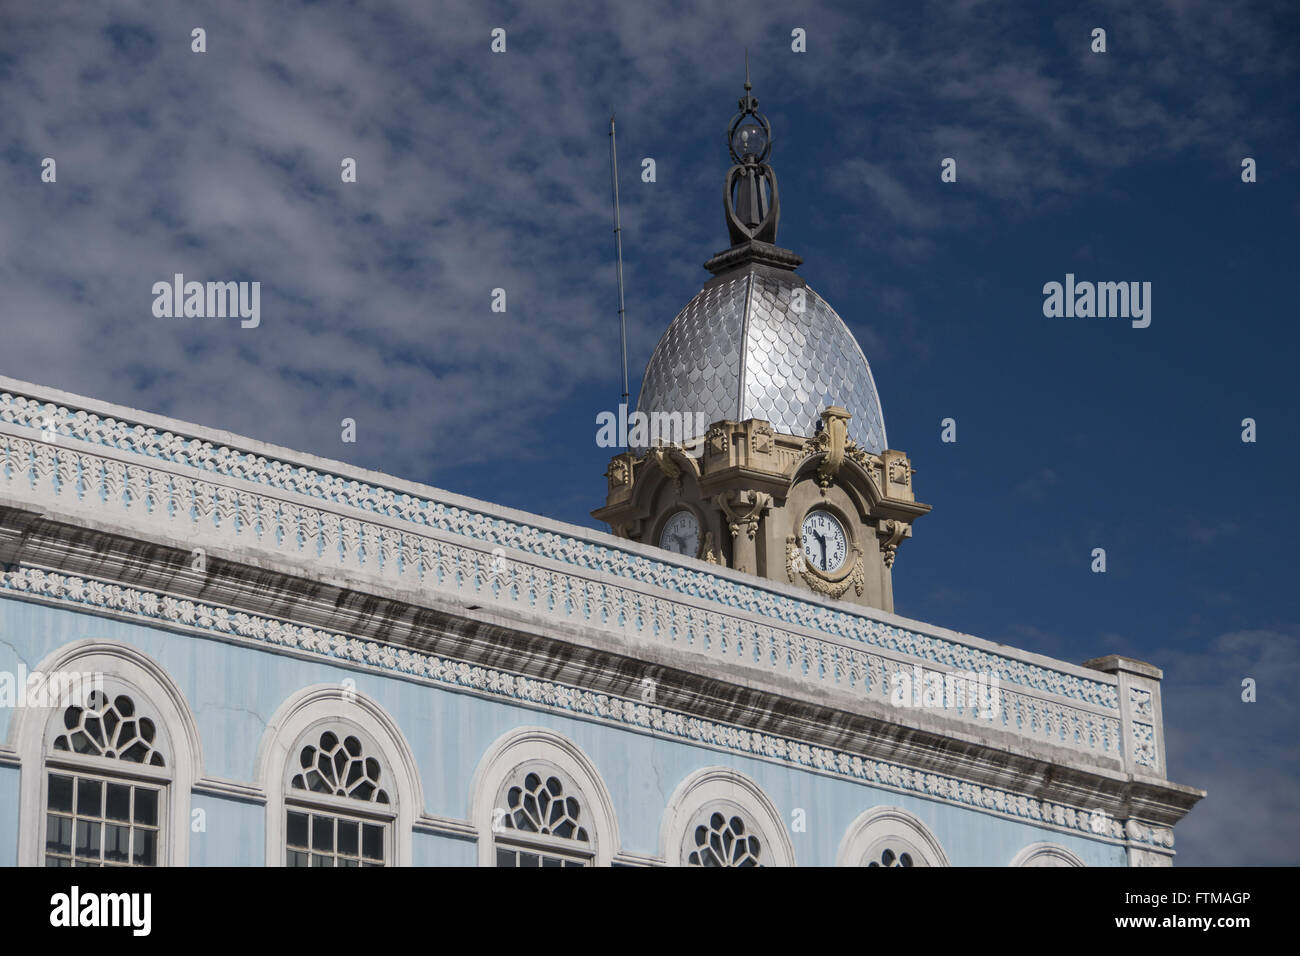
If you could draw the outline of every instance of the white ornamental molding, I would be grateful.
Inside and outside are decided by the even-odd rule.
[[[236,544],[331,568],[418,584],[424,588],[487,601],[561,621],[619,627],[637,638],[678,646],[724,661],[752,666],[816,686],[830,686],[882,704],[894,703],[891,682],[899,675],[960,673],[1016,675],[999,688],[999,705],[991,716],[972,706],[942,704],[945,716],[985,729],[990,727],[1069,750],[1121,761],[1121,717],[1113,704],[1078,700],[1085,682],[1079,677],[1075,695],[1034,691],[1035,676],[1046,669],[953,644],[938,638],[874,622],[874,642],[843,640],[829,627],[821,634],[802,633],[776,624],[761,624],[716,605],[701,607],[672,595],[648,594],[632,586],[585,576],[577,570],[547,568],[523,555],[500,561],[499,549],[465,545],[428,534],[410,533],[364,518],[139,465],[128,468],[112,459],[0,433],[0,487],[60,514],[85,512],[135,520],[133,533],[147,539],[156,521],[166,521],[170,533],[202,548]],[[1134,724],[1130,745],[1139,764],[1156,767],[1152,725]],[[588,544],[546,533],[551,552],[572,557]],[[78,482],[59,483],[52,478],[66,457],[77,461]],[[402,538],[395,562],[386,562],[377,541]],[[459,509],[448,510],[454,527],[472,520]],[[1113,701],[1117,688],[1098,680],[1085,683],[1108,690]],[[305,476],[297,474],[285,484],[303,485]],[[340,478],[322,485],[339,493]],[[681,573],[704,579],[709,575],[678,568]],[[194,455],[210,465],[218,455]],[[474,528],[476,539],[487,534],[483,527]],[[828,619],[839,613],[821,607]]]
[[[287,492],[318,501],[327,510],[342,507],[356,510],[371,519],[381,518],[458,535],[566,564],[581,570],[646,583],[675,594],[758,615],[778,622],[843,636],[848,641],[927,660],[936,665],[994,674],[1003,682],[1119,712],[1117,685],[1103,676],[1086,677],[879,621],[857,608],[834,609],[716,574],[648,557],[617,546],[579,539],[488,513],[363,482],[174,433],[12,393],[0,393],[0,426],[10,423],[38,437],[48,421],[58,423],[54,442],[43,444],[63,451],[68,439],[110,449],[114,456],[135,457],[139,465],[174,481],[172,517],[208,519],[221,478],[249,482],[268,492]],[[43,483],[30,443],[15,435],[21,443],[6,448],[5,478],[25,478],[33,489]],[[123,479],[104,473],[104,458],[82,480],[104,495],[103,504],[121,503],[111,488]],[[300,543],[306,551],[330,557],[315,537],[323,532],[338,540],[340,516],[333,512],[330,522],[306,530],[312,537]],[[192,493],[179,469],[193,469],[214,479]],[[78,496],[84,499],[90,488],[82,488]]]
[[[92,579],[24,567],[0,573],[0,595],[142,621],[221,637],[226,641],[375,670],[430,686],[452,688],[479,696],[585,718],[703,746],[867,784],[874,787],[923,796],[988,813],[1073,832],[1095,839],[1172,848],[1173,830],[1129,820],[1125,826],[1112,818],[1099,833],[1093,812],[976,784],[948,775],[924,772],[855,754],[708,720],[630,699],[520,675],[201,602],[187,600]]]

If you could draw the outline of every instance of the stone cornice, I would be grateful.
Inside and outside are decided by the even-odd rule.
[[[866,695],[851,686],[825,685],[812,691],[798,674],[783,674],[739,656],[719,659],[683,646],[630,638],[612,643],[607,628],[578,620],[546,621],[493,600],[489,587],[474,588],[455,601],[425,587],[386,587],[381,592],[336,569],[304,568],[282,558],[259,556],[257,566],[245,563],[251,556],[223,549],[209,552],[204,572],[191,568],[188,542],[175,539],[145,542],[93,519],[74,527],[43,516],[24,522],[30,530],[21,557],[24,566],[165,594],[177,600],[215,601],[232,611],[271,616],[305,626],[341,629],[357,638],[443,654],[473,663],[509,667],[517,673],[540,677],[562,675],[589,689],[637,696],[646,677],[657,681],[660,702],[708,718],[827,744],[856,737],[877,754],[902,747],[913,766],[947,761],[1000,783],[1043,761],[1078,764],[1082,770],[1121,771],[1118,747],[1089,756],[1040,740],[1034,741],[986,719],[972,724],[933,709],[899,709],[884,694]],[[1006,691],[1004,704],[1013,712],[1048,712],[1049,702]],[[916,662],[894,655],[872,658],[875,674],[898,668],[907,672]],[[13,513],[0,495],[0,528]],[[1091,719],[1106,720],[1104,709],[1091,707]]]
[[[263,613],[287,613],[311,625],[351,627],[384,641],[407,641],[418,647],[430,623],[410,607],[438,609],[434,626],[443,633],[466,635],[452,653],[515,654],[522,645],[540,644],[539,657],[578,661],[574,654],[612,653],[635,662],[637,681],[654,665],[705,675],[721,683],[743,683],[782,699],[781,705],[754,704],[756,715],[828,706],[955,738],[986,739],[991,733],[1004,750],[1090,767],[1121,767],[1120,719],[1098,704],[1068,703],[1050,695],[1010,686],[1001,689],[1000,726],[973,714],[893,707],[886,684],[890,675],[922,665],[928,673],[945,670],[893,648],[871,653],[837,638],[802,629],[781,629],[711,610],[706,601],[667,602],[650,592],[620,600],[623,588],[611,582],[576,582],[555,562],[509,557],[497,573],[494,554],[464,545],[421,539],[418,564],[427,572],[374,577],[355,566],[306,558],[294,549],[273,554],[231,538],[166,521],[149,522],[146,529],[108,520],[104,509],[94,505],[35,522],[12,509],[0,513],[0,527],[20,523],[26,527],[24,562],[74,575],[119,577],[120,583],[171,592],[178,597],[213,599]],[[203,546],[209,567],[201,573],[190,567],[190,547]],[[475,635],[475,617],[514,633]],[[638,615],[638,621],[612,622],[618,616]],[[568,647],[544,647],[558,638]],[[0,506],[15,503],[0,493]]]
[[[703,599],[723,609],[740,609],[774,621],[847,636],[860,643],[891,645],[933,663],[995,671],[1002,680],[1118,709],[1115,680],[1086,668],[891,614],[823,601],[799,589],[686,558],[675,558],[656,548],[256,441],[0,377],[0,430],[39,441],[44,423],[51,422],[51,447],[88,448],[124,464],[159,469],[229,487],[245,486],[340,515],[363,512],[368,519],[424,532],[442,531],[529,554],[553,558],[578,570],[650,583],[680,596]]]
[[[198,547],[251,567],[286,561],[292,573],[314,580],[341,574],[358,593],[383,595],[395,586],[469,597],[565,623],[596,623],[603,642],[630,643],[643,658],[648,642],[728,660],[731,666],[758,663],[783,679],[785,696],[796,699],[844,689],[887,702],[889,676],[912,660],[930,670],[979,672],[1006,683],[1002,726],[1033,742],[1076,751],[1091,765],[1098,757],[1120,760],[1125,751],[1115,677],[1091,671],[1092,680],[1002,654],[997,655],[804,600],[781,598],[781,606],[765,606],[760,597],[776,600],[771,591],[727,581],[718,576],[616,552],[403,495],[349,485],[353,497],[327,503],[302,493],[344,487],[344,481],[223,450],[216,451],[142,428],[13,400],[0,404],[0,495],[16,507],[3,526],[18,529],[32,510],[46,510],[84,528],[100,527],[134,541],[176,541],[179,547]],[[26,537],[26,530],[8,534],[11,550]],[[153,460],[139,458],[140,445],[154,452]],[[155,463],[169,449],[176,462]],[[119,454],[121,445],[131,446],[138,456]],[[734,602],[746,596],[751,606],[737,609]],[[214,477],[218,461],[229,474]],[[34,423],[43,432],[27,439]]]
[[[345,634],[252,615],[229,608],[23,566],[0,573],[0,595],[120,618],[141,620],[172,629],[334,662],[352,668],[382,671],[399,678],[577,716],[736,754],[741,754],[959,805],[1097,839],[1168,850],[1173,846],[1172,826],[1201,795],[1200,791],[1167,783],[1141,782],[1150,814],[1145,820],[1117,815],[1128,803],[1131,787],[1122,775],[1082,775],[1043,762],[1034,781],[1018,780],[1017,792],[963,780],[949,773],[930,771],[718,723],[629,698],[597,693],[557,681],[531,679],[505,671],[350,637]],[[241,799],[256,799],[256,788],[205,779],[200,790]],[[1042,797],[1057,793],[1078,795],[1077,806]]]
[[[112,538],[179,553],[133,565],[149,581],[103,582],[180,603],[202,597],[229,614],[245,614],[265,572],[295,580],[290,615],[311,627],[363,630],[367,612],[380,605],[397,609],[385,624],[413,623],[404,652],[419,648],[420,625],[467,666],[495,665],[513,646],[532,645],[538,661],[562,662],[574,693],[617,687],[618,658],[640,679],[648,666],[714,680],[716,701],[734,697],[734,710],[705,711],[712,724],[751,734],[777,729],[770,715],[783,709],[792,715],[780,734],[806,748],[819,721],[833,732],[858,720],[851,735],[858,760],[872,736],[864,725],[904,728],[927,745],[897,751],[913,771],[929,767],[926,749],[942,737],[956,754],[983,738],[997,739],[993,750],[1019,760],[1004,782],[1023,796],[1027,779],[1076,780],[1079,794],[1098,787],[1116,801],[1129,775],[1158,765],[1159,735],[1130,742],[1117,677],[877,612],[828,605],[802,592],[604,535],[191,426],[179,432],[157,430],[177,423],[94,403],[67,404],[68,396],[25,385],[26,397],[0,379],[0,472],[0,503],[11,506],[0,524],[0,543],[13,558],[84,578],[131,565],[100,564]],[[999,677],[1008,705],[998,729],[958,711],[939,715],[889,706],[883,683],[889,672],[914,664],[935,671],[979,671]],[[1165,783],[1148,820],[1178,815],[1189,789]],[[952,765],[971,778],[998,782],[979,746]],[[226,568],[219,574],[190,573],[177,558],[197,546]],[[42,515],[44,542],[33,542],[33,515]],[[867,750],[892,755],[885,732]],[[330,588],[349,595],[340,605]]]

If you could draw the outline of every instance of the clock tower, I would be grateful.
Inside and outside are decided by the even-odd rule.
[[[752,93],[747,71],[744,96],[727,132],[732,164],[724,180],[724,212],[732,245],[704,264],[712,276],[672,322],[647,363],[636,413],[648,427],[632,430],[628,450],[610,460],[606,504],[592,513],[616,534],[705,561],[807,588],[826,597],[893,611],[892,571],[900,542],[911,535],[913,521],[931,509],[914,498],[912,466],[906,454],[888,447],[883,416],[870,366],[845,322],[796,272],[803,258],[775,244],[780,208],[776,176],[770,164],[772,130]]]

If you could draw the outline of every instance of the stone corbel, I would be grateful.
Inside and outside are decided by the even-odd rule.
[[[734,490],[719,495],[715,500],[727,519],[729,529],[733,537],[732,567],[736,570],[752,574],[756,564],[756,551],[755,538],[759,521],[764,513],[773,503],[773,495],[751,490]]]
[[[754,539],[759,521],[763,513],[772,506],[773,498],[771,494],[745,490],[728,492],[718,496],[717,503],[727,518],[733,538],[739,537],[742,533],[750,540]]]
[[[881,550],[883,554],[885,566],[892,569],[898,547],[902,539],[911,535],[911,528],[908,523],[894,519],[881,520],[878,526],[878,532]]]
[[[681,482],[682,470],[672,459],[667,450],[661,447],[654,447],[648,453],[648,459],[658,467],[672,482],[675,494],[681,495]]]
[[[699,466],[695,459],[678,446],[674,445],[665,447],[661,446],[653,448],[648,451],[646,460],[654,464],[672,481],[675,494],[681,495],[683,474],[688,472],[699,479]]]
[[[837,406],[829,406],[821,414],[822,428],[814,439],[805,446],[806,453],[824,453],[824,457],[817,470],[817,480],[824,497],[844,462],[850,443],[847,437],[847,423],[852,417],[845,408]]]

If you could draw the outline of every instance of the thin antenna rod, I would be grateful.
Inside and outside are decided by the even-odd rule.
[[[618,297],[622,362],[622,404],[627,405],[629,398],[626,321],[625,314],[622,253],[621,244],[621,229],[619,205],[615,123],[614,115],[610,117],[610,135],[611,175],[614,215],[614,232],[616,240]]]

